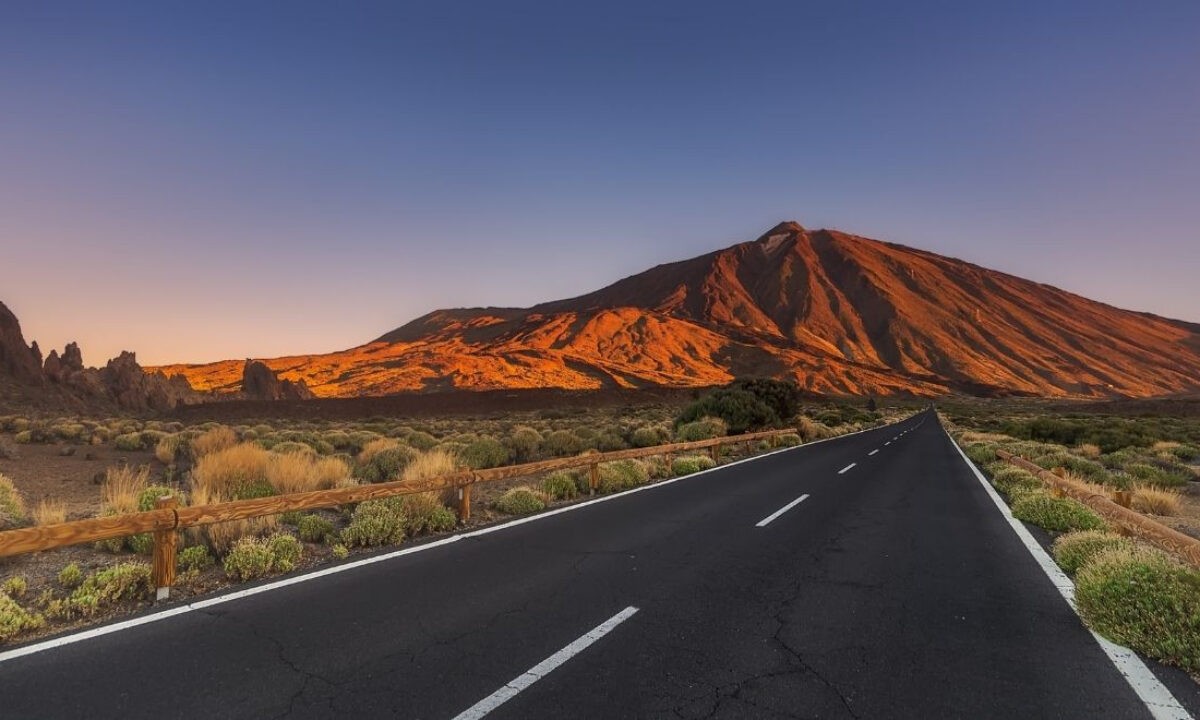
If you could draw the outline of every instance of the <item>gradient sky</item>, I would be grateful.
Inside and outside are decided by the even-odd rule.
[[[672,3],[382,2],[374,3],[8,2],[0,4],[0,294],[46,351],[78,339],[90,365],[129,347],[145,364],[329,351],[361,344],[432,309],[449,306],[522,305],[580,294],[645,268],[754,238],[781,219],[840,229],[964,258],[1121,306],[1200,322],[1200,2],[957,2]]]

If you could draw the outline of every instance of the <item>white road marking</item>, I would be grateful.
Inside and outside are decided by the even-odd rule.
[[[855,467],[856,467],[856,463],[852,463],[847,466],[838,472],[839,475],[846,473],[846,472]]]
[[[581,652],[638,612],[638,608],[631,606],[623,610],[511,681],[491,695],[456,716],[453,720],[479,720]]]
[[[213,606],[381,562],[446,545],[468,538],[477,537],[620,498],[633,494],[667,486],[683,480],[691,479],[739,465],[764,459],[773,455],[797,451],[891,426],[884,425],[777,450],[736,461],[702,471],[641,486],[619,493],[608,495],[473,531],[461,533],[418,545],[320,569],[315,571],[212,597],[130,619],[96,627],[1,652],[0,663],[166,619]]]
[[[886,443],[885,441],[885,446],[889,446],[891,443],[891,441],[887,441]]]
[[[755,527],[764,527],[782,515],[786,512],[805,500],[811,496],[804,494],[784,506],[778,510],[757,523]]]
[[[1192,720],[1191,716],[1134,652],[1107,640],[1089,629],[1092,635],[1118,671],[1125,679],[1155,720]],[[1074,585],[1021,523],[1012,516],[1011,510],[975,465],[952,438],[949,438],[1010,526],[1070,607],[1075,612]]]
[[[879,452],[879,449],[875,449],[868,453],[868,456],[873,456]]]

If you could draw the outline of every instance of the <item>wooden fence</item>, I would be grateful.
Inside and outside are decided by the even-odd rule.
[[[397,481],[226,502],[202,506],[180,507],[175,497],[160,498],[154,510],[124,515],[89,519],[0,532],[0,558],[147,532],[153,533],[153,579],[160,599],[166,598],[175,574],[177,534],[181,529],[292,512],[328,508],[382,498],[431,491],[456,491],[459,520],[465,522],[471,518],[471,486],[560,470],[589,468],[589,486],[593,495],[599,484],[599,464],[608,462],[664,455],[669,467],[675,454],[707,450],[718,463],[722,446],[744,443],[750,451],[754,443],[786,434],[797,434],[797,429],[782,429],[695,441],[554,459],[482,470],[465,470],[417,483]]]
[[[1113,489],[1111,498],[1108,494],[1098,492],[1086,484],[1075,479],[1048,471],[1026,459],[998,449],[995,454],[1003,460],[1029,471],[1050,485],[1057,493],[1069,496],[1087,505],[1105,519],[1129,535],[1136,537],[1179,557],[1195,567],[1200,568],[1200,541],[1153,520],[1129,508],[1130,492]]]

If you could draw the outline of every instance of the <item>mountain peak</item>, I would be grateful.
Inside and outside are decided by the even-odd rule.
[[[801,234],[807,232],[807,229],[798,222],[793,220],[779,222],[779,223],[758,238],[757,242],[769,241],[774,236]]]

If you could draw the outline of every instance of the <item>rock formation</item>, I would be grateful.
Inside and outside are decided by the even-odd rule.
[[[296,382],[288,380],[280,380],[274,371],[261,362],[247,359],[244,364],[242,374],[242,391],[248,399],[272,401],[285,400],[299,400],[312,399],[314,395],[303,380]]]

